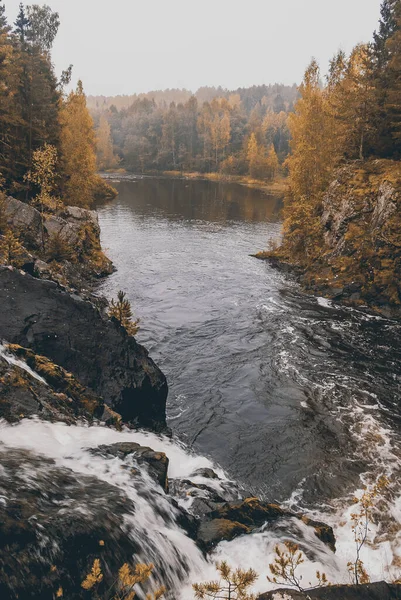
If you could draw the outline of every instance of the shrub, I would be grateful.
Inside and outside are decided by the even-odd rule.
[[[62,238],[59,234],[55,234],[48,239],[46,246],[46,255],[49,260],[54,260],[60,262],[72,259],[74,255],[74,251],[68,244],[66,240]]]
[[[25,253],[25,251],[22,245],[19,241],[17,237],[13,234],[11,230],[7,230],[5,234],[0,240],[0,261],[4,264],[9,264],[17,267],[21,267],[24,262],[23,258]]]

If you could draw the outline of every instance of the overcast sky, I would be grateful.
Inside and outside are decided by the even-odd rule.
[[[370,40],[379,18],[380,0],[128,0],[47,0],[47,5],[60,13],[61,25],[53,53],[57,74],[71,63],[74,67],[74,80],[82,78],[86,93],[107,95],[128,94],[166,88],[184,87],[193,91],[203,85],[222,86],[231,89],[256,84],[280,82],[288,84],[299,83],[310,58],[315,55],[324,71],[329,59],[339,47],[348,52],[356,43]],[[19,0],[5,0],[9,21],[14,21],[18,10]]]

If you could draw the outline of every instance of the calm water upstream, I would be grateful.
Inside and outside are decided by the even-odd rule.
[[[120,194],[113,202],[99,209],[103,244],[118,270],[102,284],[100,292],[110,298],[124,288],[142,325],[137,340],[146,345],[169,380],[168,421],[175,434],[197,452],[208,455],[247,488],[270,499],[284,500],[292,496],[309,508],[344,495],[359,484],[359,473],[393,472],[397,469],[400,423],[401,325],[357,310],[338,308],[329,302],[302,294],[297,284],[250,256],[280,235],[279,200],[262,192],[233,184],[146,178],[116,183]]]

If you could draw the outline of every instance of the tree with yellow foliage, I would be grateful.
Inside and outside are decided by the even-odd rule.
[[[276,176],[278,172],[279,166],[279,161],[273,144],[272,143],[267,154],[266,163],[267,172],[269,180],[273,180]]]
[[[304,259],[308,254],[308,247],[318,244],[317,237],[320,231],[319,211],[321,195],[330,181],[333,170],[341,156],[336,145],[332,145],[329,141],[333,132],[333,121],[325,92],[321,89],[319,65],[313,59],[305,73],[303,82],[299,89],[301,97],[296,104],[294,113],[289,116],[288,123],[291,134],[291,154],[285,163],[289,169],[290,192],[284,207],[284,243],[286,251],[296,260],[301,254]]]
[[[16,236],[11,230],[7,230],[4,236],[0,236],[0,264],[12,265],[17,267],[21,267],[23,263],[23,257],[25,253],[23,247]]]
[[[148,582],[154,568],[154,564],[137,564],[134,569],[126,562],[120,569],[118,573],[118,578],[107,592],[112,592],[112,595],[107,594],[107,597],[117,600],[134,600],[137,596],[136,590],[137,586]],[[81,584],[82,589],[92,592],[93,598],[99,598],[98,588],[104,579],[99,558],[95,559],[90,572]],[[165,587],[160,587],[155,591],[146,594],[146,600],[158,600],[165,594]]]
[[[250,136],[248,141],[247,148],[247,160],[249,168],[249,173],[252,178],[262,179],[267,176],[267,163],[265,155],[264,147],[258,144],[256,135],[253,131]]]
[[[100,116],[99,125],[96,132],[97,162],[99,170],[106,170],[116,168],[119,162],[119,161],[114,152],[110,125],[105,115]]]
[[[79,81],[76,90],[71,92],[68,97],[63,103],[60,113],[61,130],[60,143],[61,150],[62,192],[63,199],[66,204],[82,206],[90,206],[93,201],[98,177],[96,173],[96,151],[95,134],[93,126],[93,122],[86,105],[86,99],[81,81]]]

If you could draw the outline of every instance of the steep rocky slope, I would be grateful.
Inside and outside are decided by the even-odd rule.
[[[332,183],[324,194],[317,209],[319,214],[318,226],[314,239],[308,241],[308,254],[294,254],[286,248],[285,237],[283,246],[271,252],[262,253],[257,257],[269,259],[274,266],[286,269],[289,265],[298,274],[304,287],[313,293],[336,299],[345,303],[359,306],[367,305],[390,317],[401,317],[401,162],[389,160],[352,161],[336,170]]]
[[[165,428],[165,410],[167,394],[167,385],[165,377],[150,358],[146,349],[137,343],[133,337],[129,337],[119,324],[103,317],[93,304],[63,290],[56,283],[45,280],[40,280],[9,267],[0,267],[0,304],[2,308],[0,319],[0,339],[31,349],[72,373],[81,383],[103,398],[105,403],[120,414],[125,422],[159,430]]]

